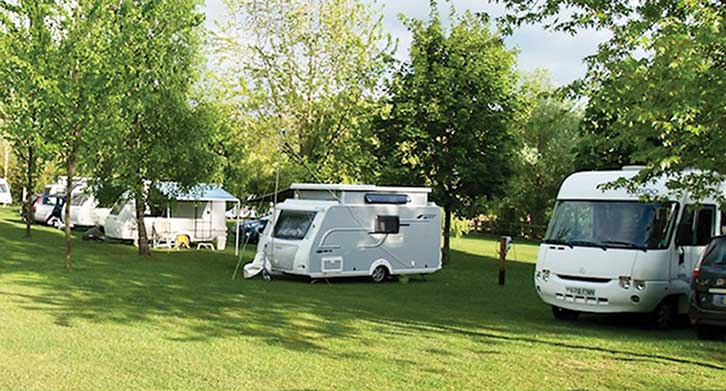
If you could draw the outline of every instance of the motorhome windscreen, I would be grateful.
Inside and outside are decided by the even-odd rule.
[[[396,194],[374,193],[365,194],[365,202],[368,204],[385,204],[402,205],[407,204],[410,200],[409,196],[405,194]]]
[[[307,211],[282,210],[274,227],[274,237],[276,238],[290,240],[300,240],[304,238],[310,227],[315,216],[316,212]]]
[[[709,246],[706,251],[701,265],[708,266],[715,266],[726,267],[726,238],[721,238],[713,240]]]
[[[557,203],[545,236],[545,242],[575,245],[620,248],[653,249],[664,249],[668,247],[674,230],[678,207],[678,203],[651,203],[632,201],[596,201],[562,200]]]

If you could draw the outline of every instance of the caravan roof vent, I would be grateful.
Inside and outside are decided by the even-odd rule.
[[[627,165],[622,167],[622,171],[640,171],[647,168],[646,166],[640,165]]]
[[[365,204],[386,204],[401,205],[406,204],[410,201],[410,197],[405,194],[397,194],[375,193],[369,193],[365,195]]]

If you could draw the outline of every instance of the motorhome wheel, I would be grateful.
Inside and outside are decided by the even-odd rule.
[[[552,306],[552,312],[555,319],[563,321],[576,321],[579,316],[579,312],[563,308],[562,307]]]
[[[388,276],[388,270],[385,266],[381,265],[378,265],[374,270],[371,276],[373,282],[378,283],[383,282]]]
[[[663,330],[668,329],[672,327],[676,317],[676,309],[674,301],[669,298],[666,298],[659,304],[651,315],[651,322],[653,327]]]

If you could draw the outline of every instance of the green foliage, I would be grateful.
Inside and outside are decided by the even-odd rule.
[[[376,124],[374,135],[369,147],[379,169],[373,176],[375,182],[429,186],[433,188],[432,199],[445,208],[447,217],[453,212],[465,214],[477,199],[488,198],[500,194],[512,169],[511,163],[515,153],[515,125],[521,113],[523,103],[518,95],[514,51],[506,49],[500,36],[492,32],[487,16],[467,14],[453,18],[451,30],[446,32],[440,20],[436,3],[432,1],[429,21],[404,19],[413,36],[409,61],[396,72],[388,87],[389,99]],[[448,242],[448,223],[445,227],[445,250]]]
[[[509,180],[506,192],[495,204],[499,223],[516,224],[527,221],[535,225],[545,225],[563,179],[575,170],[575,156],[573,149],[578,143],[578,130],[582,117],[579,107],[574,101],[564,98],[551,82],[549,74],[542,69],[525,76],[521,93],[528,102],[527,116],[518,133],[520,149],[515,159],[513,175]]]
[[[114,10],[116,21],[113,26],[111,44],[114,48],[114,61],[107,63],[113,73],[114,84],[111,89],[116,107],[113,132],[107,132],[104,138],[98,140],[93,163],[98,186],[122,191],[135,199],[138,205],[144,205],[148,195],[146,189],[153,188],[162,180],[176,181],[182,190],[215,177],[219,161],[216,157],[217,145],[220,141],[217,132],[220,128],[217,123],[222,111],[201,99],[195,99],[192,88],[199,75],[201,39],[203,17],[199,10],[200,2],[196,0],[166,2],[150,1],[121,1]],[[147,254],[143,214],[145,210],[141,207],[136,210],[141,254]]]
[[[471,220],[459,217],[460,216],[453,215],[451,221],[451,236],[456,237],[461,237],[470,233],[472,229],[472,224]],[[442,220],[442,224],[444,223]]]
[[[572,2],[564,0],[541,3],[535,0],[506,0],[511,12],[505,19],[511,26],[529,22],[555,21],[548,25],[554,29],[572,32],[585,27],[612,29],[613,37],[601,45],[597,53],[587,59],[589,68],[587,77],[576,86],[594,98],[591,102],[591,117],[600,122],[597,127],[606,126],[605,135],[613,144],[596,146],[595,150],[606,151],[610,149],[625,156],[631,153],[630,162],[644,162],[648,167],[626,186],[633,188],[656,177],[671,175],[670,187],[703,196],[714,196],[726,203],[726,199],[719,185],[726,177],[726,108],[723,91],[726,84],[726,8],[722,2],[706,0],[676,0],[655,2],[605,1]],[[566,9],[570,10],[568,18],[551,18]],[[699,170],[694,173],[684,172],[688,167]]]
[[[363,134],[366,118],[375,106],[375,96],[393,51],[387,34],[383,32],[380,10],[359,0],[314,1],[310,0],[278,0],[262,2],[242,0],[227,0],[231,21],[216,37],[215,53],[227,73],[216,83],[227,99],[235,103],[230,109],[235,115],[229,151],[237,155],[232,158],[246,171],[242,175],[255,176],[253,188],[259,189],[272,182],[271,176],[276,166],[284,171],[282,178],[343,182],[354,181],[362,176],[359,162],[364,159],[355,140]],[[307,165],[315,174],[313,178],[301,165]],[[234,140],[241,140],[240,144],[234,145]]]

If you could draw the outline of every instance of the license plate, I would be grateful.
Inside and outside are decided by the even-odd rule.
[[[726,307],[726,295],[713,295],[713,304],[716,306],[722,306]]]
[[[570,287],[566,287],[566,292],[569,294],[580,296],[590,296],[594,297],[595,295],[595,289],[590,288]]]

